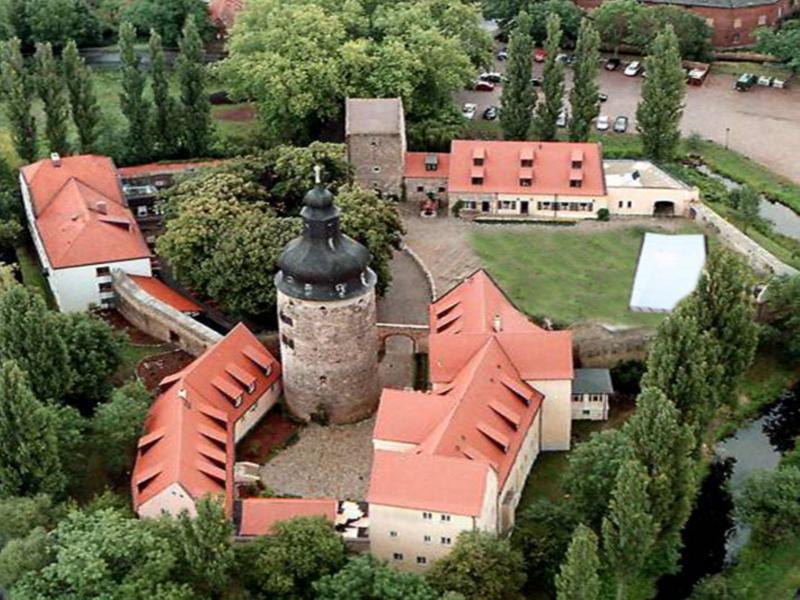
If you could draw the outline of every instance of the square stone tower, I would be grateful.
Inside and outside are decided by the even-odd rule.
[[[401,98],[376,99],[347,98],[346,103],[345,131],[348,160],[353,169],[355,182],[364,188],[378,190],[383,196],[401,198],[402,192],[406,147],[406,141],[403,105]]]

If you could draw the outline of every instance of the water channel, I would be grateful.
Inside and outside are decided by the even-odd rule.
[[[715,449],[715,461],[710,465],[709,473],[701,485],[696,504],[683,533],[683,547],[679,574],[664,577],[659,581],[657,598],[661,600],[674,600],[687,598],[696,582],[704,577],[718,572],[731,563],[749,538],[750,533],[746,525],[736,520],[734,512],[735,499],[741,492],[749,476],[756,470],[772,470],[777,467],[782,453],[791,449],[800,433],[800,382],[790,390],[785,391],[760,417],[744,425],[732,436],[719,443]]]
[[[761,217],[771,222],[775,232],[800,240],[800,216],[787,206],[776,202],[772,202],[762,195],[760,198],[760,203],[759,212]],[[695,168],[705,175],[719,182],[728,190],[734,190],[740,188],[740,184],[713,171],[703,164]]]

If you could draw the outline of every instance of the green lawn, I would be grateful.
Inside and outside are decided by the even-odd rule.
[[[776,77],[784,79],[791,75],[791,70],[783,65],[775,63],[741,62],[727,61],[714,61],[711,66],[711,74],[722,74],[738,76],[744,73],[752,73],[758,76]]]
[[[35,290],[43,296],[49,308],[56,309],[56,304],[37,257],[35,250],[31,241],[27,234],[25,234],[22,242],[15,249],[17,256],[17,265],[21,274],[24,285]]]
[[[594,320],[616,325],[655,326],[664,318],[663,314],[637,313],[627,310],[639,251],[645,228],[636,226],[587,232],[568,227],[558,230],[531,225],[529,231],[522,232],[488,228],[472,234],[473,247],[488,270],[523,311],[534,317],[548,317],[560,323]],[[700,230],[692,223],[687,221],[681,231],[696,233]],[[658,231],[657,226],[646,230]]]

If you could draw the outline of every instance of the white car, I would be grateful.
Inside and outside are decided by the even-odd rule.
[[[565,128],[567,125],[569,116],[568,115],[568,111],[566,107],[562,107],[562,108],[557,118],[556,125],[560,128]]]
[[[477,111],[477,105],[473,103],[464,103],[462,110],[462,115],[467,119],[474,119],[475,115]]]
[[[597,117],[596,125],[596,129],[600,131],[605,131],[609,129],[610,125],[610,118],[606,115],[601,115]]]
[[[624,71],[624,75],[631,77],[637,76],[640,72],[642,67],[640,61],[633,61],[627,65]]]

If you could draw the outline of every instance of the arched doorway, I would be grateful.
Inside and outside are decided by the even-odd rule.
[[[670,201],[657,201],[654,205],[654,216],[661,216],[668,217],[675,216],[675,206],[674,202]]]

